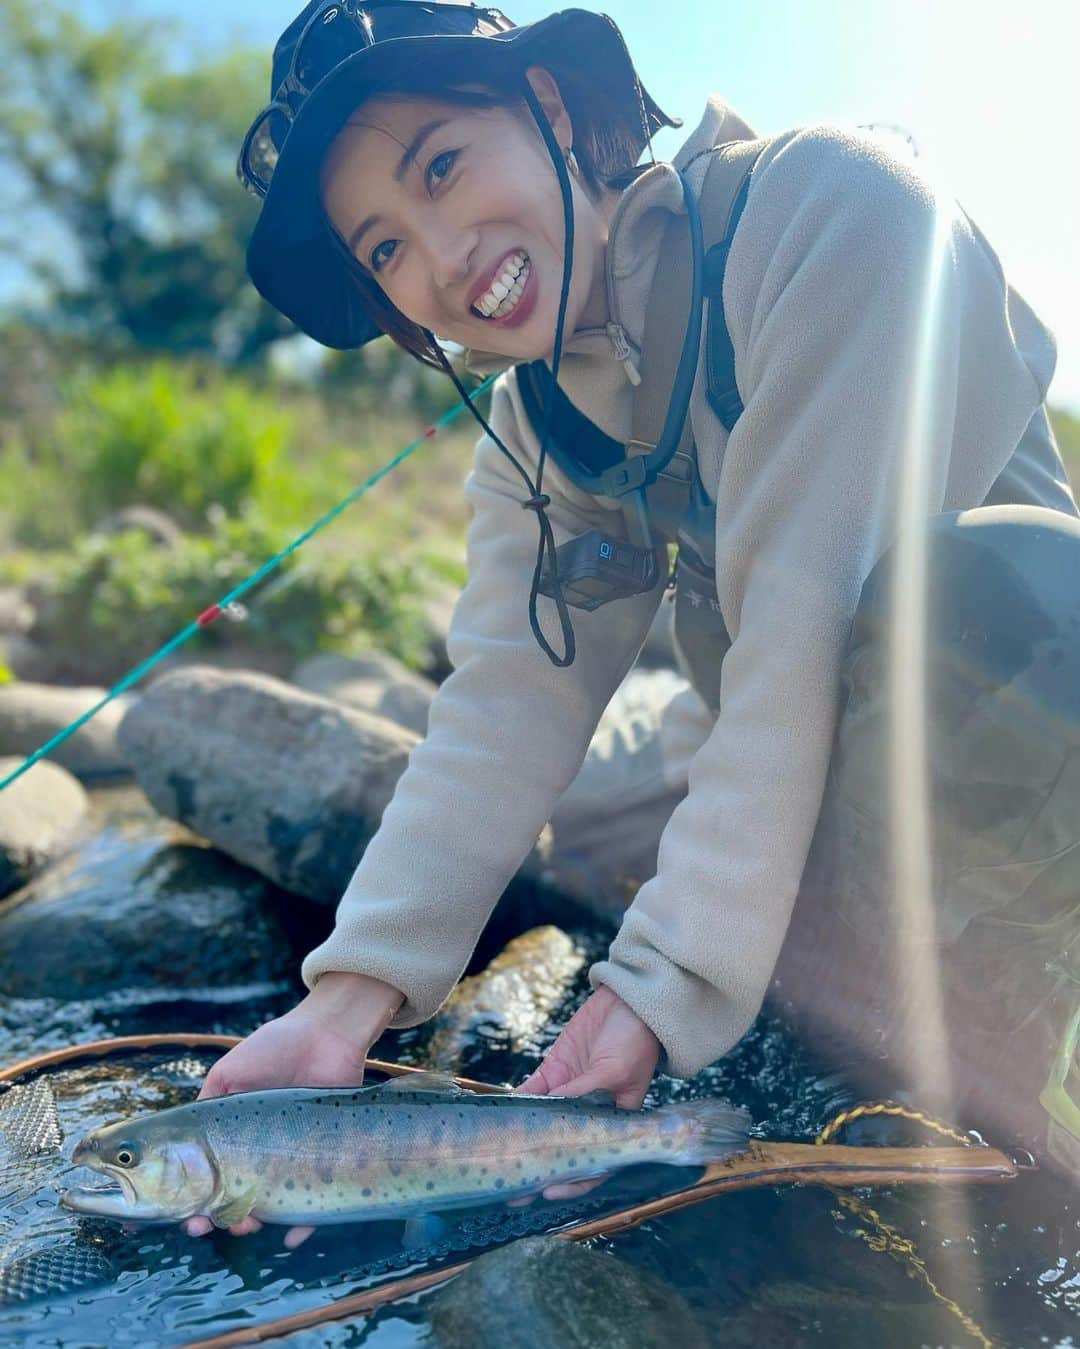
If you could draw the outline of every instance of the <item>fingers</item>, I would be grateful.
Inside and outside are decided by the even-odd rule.
[[[203,1236],[213,1230],[214,1224],[210,1218],[204,1215],[198,1215],[184,1221],[183,1226],[188,1235],[195,1237]],[[243,1236],[259,1231],[263,1224],[253,1217],[249,1216],[238,1223],[229,1226],[228,1231],[235,1236]]]
[[[298,1226],[289,1229],[284,1238],[284,1245],[286,1249],[295,1249],[310,1237],[316,1229],[312,1226]]]
[[[521,1083],[513,1090],[525,1094],[566,1094],[564,1090],[566,1084],[574,1078],[573,1070],[565,1064],[554,1059],[549,1051],[548,1057]]]
[[[607,1178],[606,1173],[596,1176],[551,1186],[544,1189],[543,1196],[546,1200],[558,1200],[574,1198],[590,1191],[600,1184]]]

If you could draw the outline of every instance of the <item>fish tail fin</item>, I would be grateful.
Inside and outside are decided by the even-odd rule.
[[[696,1165],[717,1162],[745,1150],[748,1142],[751,1119],[747,1111],[716,1098],[708,1098],[676,1104],[666,1109],[686,1133],[682,1153],[683,1164]]]

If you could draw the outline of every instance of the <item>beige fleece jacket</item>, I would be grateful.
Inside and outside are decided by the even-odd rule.
[[[900,475],[913,454],[926,454],[926,513],[980,505],[1024,437],[1046,438],[1043,403],[1054,364],[1053,339],[1006,284],[997,261],[958,207],[917,172],[865,139],[825,126],[793,130],[773,142],[759,161],[727,269],[724,300],[745,411],[729,438],[706,402],[700,368],[690,411],[705,488],[716,499],[718,599],[733,643],[723,662],[722,713],[690,766],[689,791],[663,832],[656,875],[642,886],[591,981],[611,986],[659,1036],[673,1073],[686,1076],[732,1048],[756,1015],[782,943],[822,798],[837,708],[838,671],[862,582],[894,534]],[[416,747],[382,823],[341,900],[335,931],[302,966],[309,987],[329,969],[378,976],[406,994],[394,1025],[410,1026],[432,1015],[462,972],[491,909],[578,770],[598,718],[638,653],[662,591],[573,615],[579,654],[567,671],[550,665],[530,632],[526,609],[538,535],[518,477],[486,436],[479,442],[466,490],[473,512],[467,543],[469,578],[455,611],[448,646],[455,669],[433,700],[428,737]],[[660,164],[625,191],[612,222],[607,261],[610,313],[638,349],[659,238],[683,199],[675,167]],[[572,335],[559,379],[575,403],[610,435],[629,435],[630,384],[603,329]],[[549,463],[544,476],[559,541],[599,523],[618,529],[618,508],[580,493]],[[538,452],[510,370],[494,388],[491,425],[532,472]],[[707,161],[697,153],[738,133],[742,125],[718,99],[674,160],[699,190]],[[1074,509],[1062,474],[1039,480],[1044,503]],[[541,598],[540,617],[558,645],[554,605]]]

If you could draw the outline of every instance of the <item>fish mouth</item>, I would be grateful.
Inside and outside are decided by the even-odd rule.
[[[106,1184],[73,1186],[62,1191],[59,1196],[59,1204],[69,1211],[89,1216],[96,1216],[143,1222],[172,1222],[191,1215],[186,1213],[170,1211],[161,1205],[140,1197],[129,1176],[88,1162],[82,1162],[85,1166],[107,1177]]]
[[[77,1186],[64,1189],[59,1196],[59,1204],[69,1211],[89,1216],[108,1217],[134,1221],[173,1221],[174,1216],[153,1205],[139,1199],[133,1187],[118,1178],[117,1183],[95,1186]]]

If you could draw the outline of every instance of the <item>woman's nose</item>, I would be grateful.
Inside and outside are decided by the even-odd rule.
[[[441,289],[449,288],[465,279],[469,274],[471,262],[478,239],[476,232],[457,229],[434,230],[429,236],[428,243],[431,270],[434,282]]]

